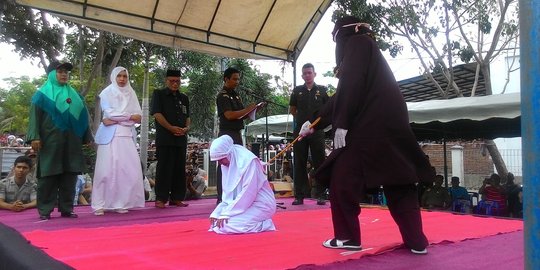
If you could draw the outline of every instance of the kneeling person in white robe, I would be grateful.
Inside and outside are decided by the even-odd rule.
[[[217,161],[221,165],[223,186],[223,191],[222,202],[220,202],[210,216],[210,230],[220,234],[229,234],[252,233],[267,231],[274,231],[275,227],[271,218],[274,214],[276,210],[276,203],[274,194],[268,182],[264,173],[264,165],[255,155],[245,148],[239,145],[234,145],[231,137],[227,135],[223,135],[212,142],[210,149],[210,157],[212,161]]]

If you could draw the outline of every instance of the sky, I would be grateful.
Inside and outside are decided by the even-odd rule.
[[[315,82],[322,85],[332,84],[337,87],[337,79],[323,76],[327,71],[332,71],[335,66],[335,43],[333,42],[331,33],[335,24],[331,20],[332,15],[334,8],[330,7],[318,25],[302,51],[297,61],[297,85],[303,83],[301,76],[301,67],[306,63],[312,63],[315,67],[317,75]],[[406,52],[393,59],[388,53],[383,52],[395,76],[398,81],[404,79],[420,75],[420,63],[416,57]],[[256,61],[252,61],[261,72],[280,75],[280,61],[268,60],[260,60]],[[293,72],[292,65],[288,62],[286,72],[283,77],[287,81],[293,83]]]

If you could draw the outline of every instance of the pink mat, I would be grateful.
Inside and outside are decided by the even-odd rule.
[[[402,244],[398,230],[387,210],[381,209],[363,209],[360,217],[363,239],[363,250],[358,252],[325,249],[321,245],[322,241],[332,236],[330,209],[315,210],[280,212],[273,218],[279,231],[246,235],[218,235],[206,231],[209,222],[205,219],[138,225],[103,227],[99,228],[82,228],[47,231],[36,230],[24,234],[33,244],[44,249],[49,255],[78,269],[121,269],[129,266],[130,269],[286,269],[308,264],[319,265],[359,258],[368,254],[375,254],[398,247]],[[438,212],[423,212],[424,229],[431,243],[439,243],[445,241],[457,242],[467,239],[479,238],[502,233],[523,230],[523,221],[517,220],[486,218]]]

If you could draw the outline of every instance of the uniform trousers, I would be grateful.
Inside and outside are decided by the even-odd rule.
[[[309,187],[307,167],[307,163],[309,154],[311,152],[312,167],[316,170],[322,164],[325,158],[325,154],[324,131],[319,130],[311,135],[295,143],[293,148],[294,156],[294,172],[293,176],[294,186],[294,194],[296,199],[302,199],[306,197],[310,197],[311,191]],[[322,198],[325,188],[315,179],[314,183],[317,198]]]
[[[220,130],[218,134],[218,136],[228,135],[233,139],[233,143],[239,145],[243,145],[242,139],[241,135],[240,130]],[[222,177],[221,166],[217,163],[216,181],[217,199],[217,203],[221,202],[222,200]]]
[[[157,162],[156,169],[156,181],[155,185],[156,201],[160,201],[165,203],[168,201],[180,201],[184,200],[186,192],[186,146],[158,146],[156,149]]]
[[[50,214],[58,202],[58,211],[62,213],[69,213],[73,212],[73,208],[75,192],[75,188],[77,180],[77,173],[67,172],[66,173],[44,177],[40,177],[37,182],[37,208],[40,215],[50,215]]]

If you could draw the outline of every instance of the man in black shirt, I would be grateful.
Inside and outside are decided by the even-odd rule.
[[[167,70],[166,77],[166,88],[157,90],[153,93],[150,113],[155,117],[156,123],[156,153],[157,159],[155,191],[156,195],[155,207],[160,208],[165,208],[165,204],[169,201],[169,205],[184,207],[189,205],[183,202],[186,191],[186,178],[185,173],[187,142],[187,133],[190,127],[189,106],[189,98],[184,94],[179,92],[180,82],[180,71],[176,70]]]
[[[216,102],[219,120],[219,132],[218,137],[224,135],[229,135],[233,140],[234,144],[242,145],[241,131],[244,127],[243,119],[242,116],[254,109],[257,105],[254,103],[245,108],[238,94],[234,89],[239,85],[240,79],[240,71],[232,67],[224,70],[224,82],[223,89],[217,94]],[[221,169],[218,165],[217,174],[217,203],[221,202],[222,188],[221,173]]]
[[[326,87],[315,84],[314,79],[316,75],[314,67],[311,63],[306,63],[302,68],[302,77],[306,84],[295,87],[291,96],[289,104],[290,106],[290,112],[294,117],[294,137],[298,136],[300,130],[303,123],[311,119],[316,111],[319,111],[328,100],[327,89]],[[294,158],[294,175],[293,173],[295,199],[292,204],[297,205],[303,204],[304,197],[309,197],[311,193],[309,186],[307,171],[307,163],[310,152],[314,171],[324,162],[325,154],[325,146],[324,142],[325,136],[323,130],[318,130],[313,134],[295,143],[293,148]],[[324,205],[325,201],[323,197],[324,189],[315,178],[314,185],[318,205]]]

